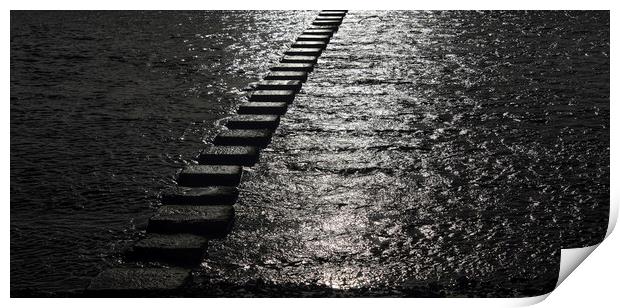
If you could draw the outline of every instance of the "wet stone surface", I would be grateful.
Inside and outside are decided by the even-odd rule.
[[[193,288],[197,294],[277,296],[328,296],[332,295],[373,296],[520,296],[547,293],[556,284],[561,245],[586,245],[600,241],[605,233],[609,187],[609,14],[602,12],[349,12],[312,74],[282,120],[270,146],[262,153],[261,162],[247,172],[242,185],[235,226],[225,240],[212,241]]]

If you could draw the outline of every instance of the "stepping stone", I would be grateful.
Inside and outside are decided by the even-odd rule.
[[[344,18],[344,16],[340,16],[320,15],[314,20],[319,20],[324,21],[322,20],[331,21],[337,21],[342,22],[342,21]]]
[[[219,186],[237,186],[240,182],[243,167],[234,165],[189,165],[184,167],[178,177],[178,182],[180,186],[194,187]]]
[[[314,25],[319,26],[333,26],[338,27],[341,23],[340,21],[324,20],[315,20],[311,23]]]
[[[236,115],[238,116],[231,117],[226,124],[227,127],[231,129],[270,129],[275,130],[278,126],[280,122],[280,117],[277,115]]]
[[[311,26],[306,29],[309,30],[329,30],[335,32],[339,31],[338,30],[338,25],[322,25],[312,24]]]
[[[199,164],[216,165],[224,164],[225,165],[230,165],[253,166],[258,161],[259,153],[258,149],[256,147],[246,146],[219,146],[211,145],[200,153],[198,160]],[[195,188],[199,190],[204,188]],[[219,203],[222,204],[229,204],[227,203]]]
[[[347,11],[345,10],[324,10],[320,12],[319,11],[319,16],[338,16],[343,17],[346,15]]]
[[[319,41],[327,43],[330,41],[330,35],[319,35],[307,34],[303,34],[299,36],[298,35],[297,41]]]
[[[239,106],[237,113],[240,114],[265,114],[284,115],[287,110],[288,104],[283,102],[248,102]]]
[[[254,90],[251,94],[248,101],[269,102],[283,102],[292,103],[295,97],[296,92],[289,90]]]
[[[239,194],[237,187],[227,186],[211,186],[209,187],[177,187],[169,189],[163,192],[161,199],[163,204],[192,205],[232,205],[237,201]]]
[[[291,48],[286,51],[285,50],[285,55],[294,55],[311,56],[315,56],[319,57],[322,52],[322,48]]]
[[[302,82],[297,80],[263,80],[257,84],[257,90],[289,90],[297,92],[302,88]]]
[[[318,48],[325,49],[327,45],[325,42],[321,41],[297,41],[290,45],[294,48]]]
[[[144,296],[160,296],[164,294],[170,294],[184,287],[190,281],[190,270],[179,268],[112,268],[103,271],[92,280],[86,292],[90,295],[115,297],[125,296],[129,297]]]
[[[309,63],[281,63],[277,65],[270,68],[271,71],[296,71],[311,72],[313,69],[313,64]],[[316,47],[318,46],[314,46],[312,47]]]
[[[146,237],[134,245],[133,250],[133,256],[143,260],[154,261],[162,261],[182,265],[199,264],[205,255],[208,241],[206,237],[192,234],[181,233],[173,234],[165,234],[149,233]]]
[[[330,37],[330,38],[333,36],[334,32],[332,29],[307,29],[303,31],[302,35],[326,35]]]
[[[303,82],[307,81],[307,72],[295,71],[273,71],[263,78],[266,80],[298,80]]]
[[[167,205],[159,208],[155,215],[150,218],[147,228],[147,232],[161,233],[165,234],[186,233],[205,236],[209,238],[222,238],[229,232],[232,227],[234,219],[234,209],[232,205],[218,205],[206,206],[184,205]]]
[[[302,56],[288,55],[284,55],[280,62],[285,63],[307,63],[316,64],[318,60],[318,56]]]
[[[214,144],[219,145],[247,146],[256,146],[262,148],[266,147],[270,143],[273,131],[268,129],[254,129],[250,130],[234,129],[230,129],[232,130],[223,131],[215,137]]]

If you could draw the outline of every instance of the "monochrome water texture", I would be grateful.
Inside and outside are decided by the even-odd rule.
[[[186,296],[520,296],[548,293],[556,284],[560,248],[588,246],[600,242],[606,231],[609,200],[609,12],[351,11],[288,111],[258,164],[244,173],[234,229],[225,239],[210,242],[208,254]],[[77,294],[100,269],[125,261],[117,254],[142,235],[147,220],[158,205],[158,191],[174,184],[176,170],[193,159],[222,127],[220,123],[245,100],[246,86],[264,75],[313,17],[313,11],[202,12],[11,12],[11,290],[28,294]]]

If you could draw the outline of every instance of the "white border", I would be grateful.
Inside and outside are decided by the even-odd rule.
[[[36,1],[2,2],[3,9],[4,39],[5,44],[10,41],[10,10],[27,9],[80,9],[84,10],[107,9],[211,9],[331,9],[433,9],[437,10],[448,9],[595,9],[612,10],[611,42],[618,42],[615,38],[616,3],[592,0],[586,1],[567,0],[558,2],[534,0],[504,1],[477,0],[463,1],[452,0],[414,1],[393,0],[371,1],[333,1],[323,0],[301,1],[268,0],[258,1],[210,1],[206,0],[198,1],[177,0],[127,1],[114,0],[102,1],[65,0],[47,1]],[[103,307],[108,308],[112,305],[133,306],[146,304],[150,307],[166,307],[172,304],[187,305],[237,306],[270,307],[289,307],[293,304],[302,307],[353,305],[361,307],[375,307],[379,305],[401,306],[422,305],[436,307],[487,307],[510,306],[536,303],[548,296],[525,299],[314,299],[301,300],[279,299],[140,299],[9,299],[10,293],[10,234],[8,226],[10,222],[10,171],[10,146],[6,146],[2,152],[2,166],[5,176],[2,184],[3,196],[6,201],[3,209],[6,224],[3,230],[3,268],[2,293],[7,305],[19,307],[38,307],[42,305],[54,307]],[[618,236],[612,233],[586,261],[541,305],[552,307],[577,306],[590,305],[594,302],[605,303],[617,303],[618,269],[617,263],[620,247]],[[611,216],[608,236],[615,225],[619,203],[617,166],[612,163],[618,160],[618,130],[615,124],[618,114],[617,110],[612,103],[611,110],[611,175]],[[4,57],[3,70],[3,82],[5,89],[5,130],[1,136],[3,144],[10,145],[10,114],[9,105],[10,82],[9,63],[10,45],[2,50]],[[615,97],[613,83],[611,89],[611,98]],[[612,43],[611,55],[615,54]],[[612,61],[612,82],[614,78]]]

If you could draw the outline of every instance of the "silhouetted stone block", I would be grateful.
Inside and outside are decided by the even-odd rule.
[[[278,126],[280,122],[280,117],[277,115],[239,115],[231,117],[227,122],[226,126],[231,129],[270,129],[275,130]]]
[[[306,29],[308,30],[330,30],[337,33],[339,25],[319,25],[313,24]]]
[[[336,27],[340,26],[341,22],[342,21],[326,20],[314,20],[312,23],[312,25],[319,26],[329,26]]]
[[[316,19],[315,17],[315,21],[333,21],[342,22],[344,18],[344,16],[337,16],[331,15],[333,16],[327,15],[319,15]]]
[[[286,51],[285,50],[285,55],[293,55],[312,56],[320,56],[322,49],[320,48],[291,48]]]
[[[192,205],[232,205],[237,201],[239,193],[237,188],[232,186],[211,186],[209,187],[174,187],[163,192],[161,199],[163,204]]]
[[[238,110],[238,114],[268,114],[283,115],[287,112],[288,104],[284,102],[248,102],[239,106]]]
[[[178,177],[178,182],[180,186],[194,187],[217,186],[237,186],[240,181],[243,167],[234,165],[189,165],[184,167]]]
[[[257,90],[290,90],[296,93],[300,90],[302,86],[302,82],[298,80],[263,80],[257,84]]]
[[[230,165],[253,166],[258,161],[259,153],[258,149],[256,147],[246,146],[220,146],[210,145],[201,152],[198,158],[199,164],[216,165]],[[220,203],[224,205],[229,203]]]
[[[122,297],[127,296],[131,297],[144,296],[160,296],[171,293],[182,288],[190,279],[190,270],[179,268],[112,268],[103,271],[92,280],[87,290],[87,295],[100,296],[109,296]]]
[[[297,41],[318,41],[326,43],[329,43],[331,36],[329,35],[319,35],[307,34],[303,34],[299,36],[298,35]]]
[[[319,16],[338,16],[343,17],[346,15],[347,11],[345,10],[324,10],[320,12],[319,11]]]
[[[266,80],[298,80],[304,82],[307,80],[307,72],[297,71],[273,71],[263,78]]]
[[[321,41],[297,41],[290,45],[294,48],[316,48],[325,49],[327,45],[325,42]]]
[[[257,129],[251,130],[233,129],[231,130],[223,131],[217,135],[214,141],[214,144],[219,145],[251,146],[256,146],[262,148],[266,147],[270,143],[273,131],[272,130],[264,129],[259,130]]]
[[[271,71],[296,71],[311,72],[313,69],[314,65],[310,63],[281,63],[270,68]]]
[[[276,102],[283,102],[292,103],[295,97],[296,92],[289,90],[254,90],[251,94],[248,101],[269,102],[273,101]]]
[[[307,29],[303,31],[302,35],[326,35],[330,37],[330,39],[333,35],[335,31],[333,29],[329,28],[315,28],[313,29]]]
[[[207,238],[203,236],[185,233],[165,234],[149,233],[146,237],[134,245],[133,250],[133,256],[148,261],[162,261],[182,265],[197,264],[201,262],[205,254],[207,246]]]
[[[316,64],[318,60],[318,56],[302,56],[284,55],[280,62],[285,63],[305,63]]]
[[[187,233],[205,236],[209,238],[222,238],[231,230],[234,219],[234,208],[230,205],[215,205],[205,206],[183,205],[167,205],[159,208],[155,215],[150,218],[147,228],[148,232],[168,234],[181,233]]]

